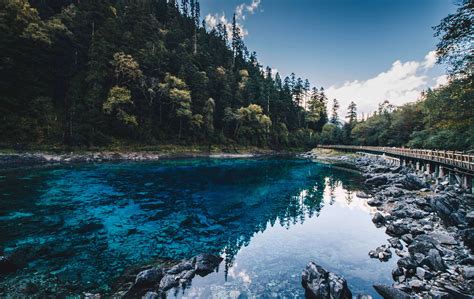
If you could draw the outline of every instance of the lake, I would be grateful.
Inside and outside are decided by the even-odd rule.
[[[8,295],[36,292],[43,294],[80,294],[86,292],[107,294],[115,290],[118,282],[131,269],[152,263],[190,258],[201,253],[215,253],[225,257],[218,271],[204,277],[196,277],[188,289],[168,291],[169,298],[305,297],[301,285],[301,273],[308,262],[313,261],[345,278],[354,295],[367,294],[378,297],[372,287],[374,283],[392,283],[391,272],[397,259],[384,262],[369,258],[368,251],[388,242],[388,236],[370,221],[375,210],[367,205],[365,200],[357,197],[356,192],[362,189],[361,178],[357,173],[306,160],[290,158],[247,158],[243,159],[185,159],[150,162],[90,163],[1,170],[0,175],[0,255],[16,255],[24,262],[21,270],[0,277],[0,294]]]

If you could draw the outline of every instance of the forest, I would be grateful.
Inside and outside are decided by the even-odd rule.
[[[314,146],[321,143],[334,144],[382,145],[464,150],[473,149],[474,141],[472,46],[474,5],[472,0],[462,1],[457,12],[446,17],[434,30],[440,40],[437,51],[439,60],[449,66],[450,84],[424,92],[416,102],[399,107],[391,105],[388,98],[371,117],[361,118],[357,113],[356,98],[350,106],[348,116],[338,116],[339,105],[337,99],[328,99],[322,87],[317,87],[293,74],[283,78],[271,69],[260,64],[255,53],[247,48],[234,16],[232,27],[220,23],[213,29],[200,17],[200,3],[196,0],[53,0],[0,0],[0,114],[0,147],[17,149],[41,147],[80,148],[107,147],[113,145],[206,144],[248,145],[278,149]]]

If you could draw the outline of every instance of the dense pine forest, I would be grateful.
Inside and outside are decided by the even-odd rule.
[[[416,103],[395,107],[387,100],[368,118],[357,114],[356,98],[349,108],[347,116],[338,116],[339,106],[337,99],[327,99],[322,87],[317,88],[293,74],[285,78],[260,64],[256,53],[248,51],[234,15],[232,27],[221,23],[212,29],[200,16],[200,3],[195,0],[142,0],[138,1],[116,0],[0,0],[0,114],[0,146],[10,148],[48,146],[92,148],[114,145],[203,144],[234,144],[277,148],[314,146],[319,143],[402,146],[465,150],[474,148],[474,100],[472,71],[473,1],[464,0],[456,13],[445,18],[434,30],[440,41],[437,51],[439,59],[450,67],[450,83],[437,89],[424,92]]]
[[[256,54],[248,52],[234,18],[231,29],[220,23],[216,28],[209,28],[200,17],[200,3],[194,0],[173,1],[159,0],[125,1],[102,0],[48,1],[2,0],[0,6],[0,48],[2,55],[0,109],[2,116],[0,127],[0,142],[5,145],[59,144],[77,146],[105,146],[116,143],[156,144],[161,143],[231,143],[277,147],[312,142],[312,132],[321,130],[326,120],[326,98],[322,89],[310,90],[310,83],[294,76],[282,79],[269,68],[264,69],[258,62]],[[311,101],[304,101],[310,112],[305,113],[302,99],[311,93]]]

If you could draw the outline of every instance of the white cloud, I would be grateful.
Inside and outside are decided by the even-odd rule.
[[[261,0],[251,0],[253,1],[249,4],[243,3],[237,6],[235,10],[236,15],[236,19],[241,20],[245,20],[246,18],[246,13],[253,14],[255,13],[261,3]]]
[[[434,87],[437,88],[443,85],[444,85],[449,82],[449,77],[446,75],[442,75],[440,76],[435,78],[435,83]]]
[[[227,35],[228,35],[230,39],[232,36],[232,24],[226,17],[224,13],[220,14],[215,13],[217,14],[210,14],[206,15],[205,19],[206,23],[209,28],[214,29],[216,28],[218,24],[222,24],[226,26]],[[244,38],[247,34],[248,36],[248,31],[239,23],[237,23],[237,27],[239,28],[241,33]]]
[[[254,14],[260,5],[262,0],[252,0],[250,4],[243,3],[235,7],[235,14],[237,22],[237,27],[240,29],[242,36],[248,35],[248,31],[244,28],[243,24],[248,14]],[[220,23],[227,26],[226,27],[229,38],[232,36],[232,29],[231,31],[232,26],[231,22],[226,18],[225,13],[217,14],[210,14],[206,15],[205,20],[207,25],[211,28],[215,28]]]
[[[430,51],[425,57],[425,59],[423,65],[426,69],[432,68],[436,63],[437,59],[436,51]]]
[[[437,86],[446,82],[447,77],[443,76],[435,78],[429,78],[426,73],[430,69],[435,65],[436,59],[436,53],[433,51],[427,54],[423,61],[413,61],[403,62],[398,60],[393,63],[390,69],[375,76],[367,80],[361,80],[347,81],[341,86],[332,85],[325,91],[330,100],[329,107],[334,98],[338,99],[341,107],[340,114],[341,118],[345,117],[346,108],[352,100],[357,104],[358,114],[362,113],[367,114],[377,110],[378,104],[386,100],[395,105],[400,105],[414,101],[418,98],[421,91],[433,86]]]

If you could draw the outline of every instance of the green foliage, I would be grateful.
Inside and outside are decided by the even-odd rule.
[[[438,26],[434,27],[436,31],[435,36],[440,37],[440,41],[437,46],[437,54],[440,61],[448,63],[450,73],[454,76],[469,77],[473,77],[474,61],[473,36],[474,36],[474,1],[470,0],[461,0],[460,6],[455,13],[451,14],[444,18]]]
[[[115,114],[116,118],[120,121],[127,125],[134,126],[139,126],[135,116],[130,114],[125,111],[126,107],[133,105],[133,101],[131,99],[131,91],[124,87],[113,86],[115,87],[112,87],[106,100],[103,105],[103,109],[104,113],[109,114]]]

